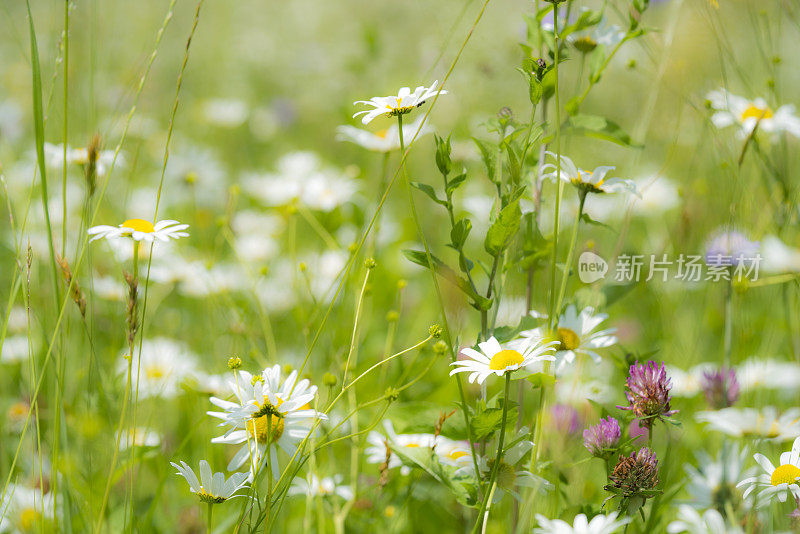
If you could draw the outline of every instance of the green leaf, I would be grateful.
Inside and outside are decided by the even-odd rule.
[[[435,264],[431,267],[428,262],[427,255],[424,251],[418,251],[405,249],[403,253],[410,261],[425,268],[433,268],[436,273],[457,287],[463,292],[472,300],[471,305],[479,310],[489,310],[492,306],[493,300],[479,295],[472,287],[468,280],[462,276],[459,276],[455,271],[434,255],[431,255],[431,261]]]
[[[486,168],[489,179],[493,182],[495,182],[496,174],[496,148],[485,141],[475,138],[473,138],[481,153],[483,162]]]
[[[581,217],[582,222],[587,224],[604,228],[616,233],[616,231],[610,226],[606,224],[593,219],[586,213],[583,213]]]
[[[462,173],[451,180],[448,181],[446,187],[446,194],[449,196],[465,182],[467,177],[466,171],[462,172]]]
[[[474,415],[472,421],[473,440],[477,441],[481,441],[490,437],[502,426],[503,418],[503,408],[489,408]],[[518,411],[516,407],[510,407],[507,412],[506,425],[516,421]]]
[[[576,114],[568,118],[565,125],[577,133],[615,143],[624,146],[640,148],[644,145],[633,142],[629,135],[616,123],[600,116],[583,114]]]
[[[518,199],[505,206],[500,212],[489,228],[484,243],[484,247],[487,252],[493,256],[499,256],[509,245],[519,229],[522,215]]]
[[[443,206],[448,206],[447,201],[439,199],[434,188],[427,184],[419,182],[411,182],[411,185],[424,193],[435,202]]]
[[[538,372],[526,377],[526,380],[530,382],[535,387],[548,387],[554,385],[556,380],[554,376],[550,374],[546,373]]]
[[[471,220],[464,218],[458,221],[452,228],[450,233],[452,245],[456,250],[460,250],[463,246],[472,228]]]

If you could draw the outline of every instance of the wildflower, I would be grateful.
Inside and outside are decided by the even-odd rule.
[[[54,530],[50,527],[45,528],[45,525],[49,525],[52,518],[55,505],[53,494],[48,491],[43,493],[41,488],[12,483],[6,488],[4,502],[0,503],[0,531],[18,533]]]
[[[234,473],[226,480],[222,472],[212,473],[207,460],[200,460],[199,465],[200,478],[199,482],[192,468],[183,461],[178,464],[171,462],[172,466],[179,470],[176,474],[182,476],[188,483],[192,492],[196,494],[203,503],[219,504],[231,498],[234,493],[245,486],[249,477],[249,473]]]
[[[94,165],[94,172],[97,177],[104,177],[108,171],[114,159],[115,150],[108,150],[98,151],[96,146],[94,147],[73,148],[67,145],[66,162],[69,165],[76,165],[85,167],[88,165]],[[63,144],[54,145],[50,143],[44,143],[44,149],[47,165],[55,169],[60,169],[64,161],[64,148]],[[123,156],[120,153],[117,157],[116,165],[124,165],[125,161]]]
[[[343,477],[337,474],[333,477],[328,477],[320,478],[315,475],[311,474],[306,478],[296,477],[288,491],[288,495],[304,495],[309,498],[319,496],[323,497],[338,496],[347,501],[351,500],[354,495],[350,486],[342,484]]]
[[[760,244],[750,240],[743,233],[733,230],[717,230],[710,238],[706,245],[705,261],[707,265],[716,266],[726,266],[749,265],[760,258],[759,254]]]
[[[794,438],[800,434],[800,408],[791,408],[779,415],[776,408],[772,406],[766,406],[761,409],[749,408],[740,409],[731,407],[713,411],[698,412],[695,416],[696,421],[709,423],[710,428],[733,437],[760,438],[776,441],[786,441]]]
[[[492,336],[486,341],[478,344],[480,351],[470,348],[464,348],[460,353],[470,358],[454,362],[450,365],[458,367],[450,371],[450,376],[460,372],[469,372],[468,382],[482,384],[489,375],[503,376],[540,361],[556,359],[550,353],[554,351],[558,342],[544,342],[543,340],[530,337],[525,345],[515,344],[514,348],[504,347]]]
[[[629,517],[617,520],[618,512],[613,512],[608,515],[599,514],[593,517],[590,521],[585,514],[579,514],[575,516],[572,525],[560,519],[549,519],[540,514],[536,514],[536,519],[539,526],[533,530],[534,534],[611,534],[619,531],[620,528],[633,520]]]
[[[584,447],[593,455],[599,457],[605,457],[615,450],[619,444],[621,437],[621,429],[619,423],[615,418],[609,416],[605,419],[601,419],[598,424],[586,428],[583,432]]]
[[[774,389],[794,392],[800,380],[800,366],[796,362],[778,361],[771,359],[760,359],[752,358],[741,364],[737,369],[737,379],[742,389],[746,391],[757,389]]]
[[[658,461],[654,452],[644,447],[628,456],[620,454],[618,462],[609,476],[610,484],[605,489],[621,496],[623,505],[634,498],[638,498],[641,505],[648,498],[655,495],[654,491],[659,481],[658,472]]]
[[[447,94],[447,91],[436,88],[438,80],[429,87],[419,86],[413,92],[407,87],[402,87],[396,96],[374,97],[367,101],[358,101],[353,104],[364,104],[375,108],[370,110],[359,111],[353,115],[354,118],[363,114],[362,123],[367,124],[379,116],[384,115],[388,117],[402,115],[409,113],[426,102],[430,98],[438,94]]]
[[[575,186],[581,195],[589,193],[606,193],[627,192],[638,196],[635,182],[629,179],[607,178],[608,173],[616,168],[612,166],[604,166],[596,167],[592,172],[578,168],[571,159],[565,156],[560,156],[560,170],[556,164],[549,163],[542,166],[542,179],[550,178],[555,180],[559,179]],[[548,151],[547,154],[558,160],[559,156]]]
[[[690,506],[686,505],[680,505],[678,509],[678,519],[672,522],[667,525],[667,533],[672,534],[687,532],[691,534],[744,534],[744,531],[737,525],[729,525],[720,512],[714,509],[708,509],[702,515]]]
[[[164,398],[172,398],[180,392],[180,385],[185,379],[197,376],[198,369],[197,358],[188,348],[185,344],[171,339],[159,337],[142,341],[141,351],[134,351],[134,361],[132,362],[134,389],[138,390],[140,398],[145,398],[157,396]],[[122,373],[127,371],[128,365],[127,361],[120,359],[117,367],[118,372]],[[128,355],[126,350],[123,356]]]
[[[556,373],[562,372],[568,364],[574,362],[577,354],[591,357],[596,363],[600,363],[601,357],[594,349],[606,348],[616,344],[617,339],[614,335],[616,328],[612,328],[596,331],[595,330],[600,324],[608,318],[607,314],[598,313],[591,307],[586,307],[578,313],[575,305],[569,305],[559,319],[556,331],[558,342],[556,349]],[[524,331],[519,334],[523,338],[533,338],[545,336],[544,328],[537,328],[532,330]]]
[[[712,408],[717,409],[726,408],[732,406],[738,400],[739,394],[739,386],[734,369],[724,367],[718,370],[705,372],[702,379],[703,383],[702,386],[707,402]]]
[[[748,455],[746,448],[740,450],[739,446],[734,443],[725,442],[717,458],[712,458],[704,451],[699,452],[697,458],[697,467],[688,463],[683,467],[688,480],[687,489],[690,496],[687,503],[700,510],[714,508],[722,513],[726,513],[726,505],[731,504],[735,510],[742,506],[749,509],[752,505],[752,495],[748,500],[743,499],[741,491],[736,487],[739,480],[754,473],[751,469],[745,470],[744,465]]]
[[[95,226],[88,229],[87,233],[93,236],[90,241],[94,241],[103,238],[112,239],[120,237],[129,237],[135,241],[153,243],[156,239],[163,242],[182,237],[187,237],[189,234],[183,231],[190,226],[187,224],[182,224],[174,220],[162,220],[154,224],[149,221],[141,219],[128,219],[117,227],[105,225]]]
[[[677,411],[670,408],[670,394],[671,384],[663,362],[659,366],[653,360],[644,365],[636,363],[630,367],[626,395],[630,406],[617,406],[624,410],[631,410],[637,418],[641,420],[639,424],[651,430],[654,420],[662,420],[676,413]]]
[[[773,110],[762,97],[752,100],[739,96],[734,95],[723,89],[708,92],[707,98],[711,107],[715,112],[712,116],[711,120],[716,127],[721,129],[731,126],[737,126],[739,130],[739,136],[743,138],[751,134],[757,125],[759,130],[769,133],[776,133],[787,132],[800,138],[800,119],[794,115],[795,109],[793,105],[785,105]]]
[[[299,443],[307,437],[315,420],[327,419],[326,415],[316,411],[310,407],[316,396],[317,388],[306,379],[297,381],[297,371],[292,371],[285,380],[281,380],[281,366],[275,365],[254,376],[245,371],[236,371],[233,379],[229,379],[228,384],[236,398],[236,402],[211,397],[211,402],[225,411],[219,412],[208,411],[208,415],[221,419],[221,426],[229,427],[223,435],[212,439],[213,443],[244,444],[229,463],[228,470],[236,470],[250,458],[250,466],[255,470],[265,458],[269,446],[273,470],[277,470],[277,448],[292,455]]]
[[[130,428],[123,432],[120,437],[120,450],[124,450],[133,447],[141,447],[145,448],[158,447],[161,443],[161,436],[155,431],[145,427],[139,427],[135,428]]]
[[[337,134],[336,139],[339,141],[348,141],[358,145],[368,150],[385,153],[400,149],[400,139],[398,125],[393,123],[389,128],[374,133],[367,130],[347,125],[337,127]],[[411,123],[403,125],[403,140],[411,140],[415,134],[419,137],[432,132],[433,130],[427,123],[423,125],[424,116]]]
[[[779,458],[780,462],[776,468],[763,454],[756,453],[753,457],[763,470],[764,474],[742,480],[736,487],[746,487],[744,494],[745,499],[754,489],[763,488],[759,493],[756,499],[756,507],[760,508],[771,503],[773,497],[777,496],[780,502],[785,502],[788,496],[792,496],[796,500],[800,500],[800,487],[796,481],[800,476],[800,436],[794,440],[791,451],[782,453]]]
[[[550,421],[553,428],[560,434],[564,436],[576,433],[580,426],[579,414],[573,407],[561,404],[554,404],[550,410]]]
[[[367,438],[368,445],[364,450],[368,462],[380,464],[386,462],[388,456],[387,468],[391,469],[402,465],[401,473],[405,475],[410,473],[410,467],[403,465],[403,462],[398,455],[392,453],[392,449],[409,449],[432,448],[436,445],[437,439],[433,434],[422,433],[416,434],[397,434],[390,420],[384,420],[384,427],[385,434],[375,431],[370,432]]]

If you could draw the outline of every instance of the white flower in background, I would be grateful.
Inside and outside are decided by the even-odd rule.
[[[800,365],[794,362],[784,361],[779,361],[772,359],[764,359],[750,358],[736,368],[737,379],[742,390],[769,389],[781,390],[793,393],[797,391],[797,386],[800,382]]]
[[[744,531],[737,525],[728,525],[722,515],[715,509],[708,509],[702,515],[696,510],[690,506],[686,505],[680,505],[678,509],[678,519],[668,524],[667,529],[667,533],[672,534],[687,532],[691,534],[744,534]]]
[[[222,472],[213,473],[207,461],[202,459],[199,463],[199,470],[200,476],[199,480],[191,467],[183,461],[178,464],[170,462],[178,471],[176,474],[184,478],[189,485],[190,489],[202,502],[218,504],[232,498],[239,489],[245,487],[250,477],[249,473],[234,473],[227,480]]]
[[[276,257],[280,251],[279,237],[286,227],[286,219],[274,214],[267,214],[251,210],[244,210],[236,213],[232,219],[231,226],[235,234],[234,247],[237,257],[247,262],[262,262]]]
[[[212,396],[211,403],[225,410],[221,412],[208,411],[208,415],[221,419],[220,426],[227,426],[226,432],[222,436],[212,439],[213,443],[244,444],[229,463],[228,470],[235,470],[249,460],[250,469],[255,471],[266,458],[265,453],[269,444],[273,471],[278,470],[277,447],[291,456],[299,445],[310,433],[314,420],[327,419],[327,415],[310,408],[317,392],[317,387],[311,385],[308,379],[297,381],[297,372],[293,370],[285,380],[281,380],[281,369],[278,364],[254,376],[244,371],[237,371],[227,382],[236,399],[236,403]]]
[[[134,429],[128,429],[123,432],[120,437],[120,450],[125,450],[131,447],[158,447],[161,443],[161,435],[157,432],[151,429],[144,427],[138,427]]]
[[[439,435],[436,440],[436,444],[434,451],[442,464],[458,468],[466,467],[472,464],[472,451],[467,441],[456,441]]]
[[[565,366],[559,374],[558,379],[554,385],[555,393],[558,403],[574,406],[581,406],[586,404],[589,400],[603,404],[612,402],[615,397],[616,391],[613,385],[612,375],[614,371],[613,365],[605,360],[598,364],[581,368],[577,366]]]
[[[587,193],[606,193],[627,192],[638,196],[635,182],[629,179],[607,178],[608,173],[616,168],[612,166],[600,166],[591,171],[579,169],[570,158],[562,155],[560,159],[560,170],[555,163],[549,163],[542,166],[542,180],[547,178],[555,180],[559,179],[576,187],[580,190]],[[558,161],[557,155],[549,151],[546,153]]]
[[[185,344],[168,338],[159,337],[152,339],[147,339],[142,342],[141,351],[135,346],[134,351],[134,359],[132,363],[132,378],[134,390],[138,389],[139,398],[144,398],[156,396],[164,398],[172,398],[180,392],[180,385],[187,378],[195,376],[198,370],[197,358],[188,348]],[[126,373],[128,368],[127,353],[127,349],[118,362],[117,369],[118,373]]]
[[[613,512],[608,515],[599,514],[589,520],[585,514],[579,514],[575,516],[572,525],[560,519],[549,519],[540,514],[536,514],[536,519],[539,526],[533,530],[534,534],[612,534],[618,531],[633,519],[628,517],[617,520],[618,512]]]
[[[429,99],[438,94],[447,94],[447,91],[436,88],[438,80],[429,87],[419,86],[412,92],[409,87],[402,87],[396,96],[374,97],[367,101],[356,101],[353,105],[364,104],[375,109],[360,111],[354,114],[353,118],[363,114],[362,123],[367,124],[379,116],[394,116],[407,114],[423,104]]]
[[[401,473],[406,476],[410,471],[410,467],[403,464],[402,460],[397,455],[392,453],[392,449],[408,449],[433,448],[437,441],[435,435],[426,433],[412,434],[397,434],[390,420],[386,419],[384,423],[385,435],[375,430],[369,433],[367,439],[368,444],[364,451],[368,463],[381,464],[385,462],[388,454],[389,458],[388,465],[389,469],[401,466]]]
[[[375,132],[347,125],[337,127],[337,134],[336,139],[339,141],[347,141],[358,145],[368,150],[386,153],[400,149],[400,141],[398,125],[393,123],[386,129]],[[422,125],[424,119],[424,115],[411,123],[403,125],[403,139],[406,144],[416,135],[420,137],[434,131],[428,124]]]
[[[791,496],[800,501],[800,487],[797,483],[797,479],[800,478],[800,436],[794,442],[791,451],[781,453],[779,460],[779,466],[774,466],[770,460],[760,453],[756,453],[753,457],[764,470],[764,474],[742,480],[736,487],[745,487],[745,499],[754,489],[762,488],[756,498],[756,507],[760,508],[771,503],[775,495],[780,502],[784,502]]]
[[[331,172],[321,172],[310,178],[304,185],[300,199],[300,203],[312,209],[325,212],[329,212],[353,199],[358,190],[356,183],[345,175]]]
[[[176,273],[180,276],[178,290],[181,294],[196,298],[242,290],[247,287],[248,278],[240,265],[220,263],[210,265],[201,261],[194,261],[182,266]]]
[[[722,88],[708,93],[707,99],[715,112],[711,118],[714,125],[720,129],[732,126],[738,126],[740,137],[745,137],[751,134],[754,128],[758,125],[758,130],[768,133],[774,133],[787,132],[800,138],[800,120],[795,115],[795,107],[791,105],[780,106],[777,110],[773,110],[762,97],[752,100],[739,96],[734,95]]]
[[[692,397],[698,394],[702,391],[702,383],[704,373],[712,371],[718,368],[710,362],[701,363],[687,370],[683,370],[672,366],[667,366],[668,373],[672,381],[672,388],[669,393],[674,397]]]
[[[559,342],[546,342],[540,338],[531,337],[508,344],[504,348],[494,336],[478,344],[480,351],[468,347],[461,350],[461,355],[468,357],[450,364],[456,368],[450,371],[450,376],[462,372],[469,372],[468,382],[481,384],[491,375],[501,377],[508,373],[516,371],[532,365],[540,361],[555,359],[551,354]],[[526,372],[516,374],[518,378]]]
[[[328,477],[320,478],[310,473],[307,478],[296,477],[288,491],[288,495],[304,495],[308,498],[338,496],[347,501],[353,499],[353,492],[350,486],[342,484],[343,477],[337,474],[333,477]]]
[[[772,235],[768,235],[763,238],[761,242],[761,255],[763,259],[760,264],[760,269],[765,272],[770,273],[787,273],[800,271],[800,249],[788,246],[776,236]]]
[[[51,531],[52,526],[48,526],[52,521],[54,510],[54,500],[51,492],[43,494],[40,489],[12,483],[5,490],[5,500],[0,506],[0,532],[10,532],[14,534],[42,531]]]
[[[566,38],[575,48],[581,52],[587,53],[592,51],[598,46],[602,46],[608,49],[613,48],[622,41],[626,34],[619,26],[608,23],[607,17],[603,16],[600,22],[588,30],[571,34]]]
[[[11,100],[5,100],[0,103],[0,138],[11,141],[17,140],[23,134],[23,112],[21,107],[15,102]]]
[[[800,408],[791,408],[779,415],[776,408],[772,406],[767,406],[760,409],[750,408],[725,408],[720,410],[699,412],[694,416],[697,421],[709,423],[709,428],[733,437],[760,438],[776,441],[787,441],[800,435]]]
[[[163,220],[154,224],[149,221],[141,219],[128,219],[117,227],[105,225],[95,226],[88,229],[87,233],[93,236],[89,242],[104,238],[111,240],[122,237],[129,237],[135,241],[152,243],[156,240],[164,242],[182,237],[187,237],[189,234],[183,231],[190,226],[187,224],[182,224],[174,220]]]
[[[214,151],[207,148],[186,143],[181,143],[170,151],[164,178],[173,194],[162,196],[162,206],[180,206],[188,203],[205,207],[223,207],[229,198],[228,189],[228,172]],[[155,199],[155,194],[150,197]]]
[[[242,125],[247,119],[249,114],[249,110],[247,105],[244,101],[236,99],[220,99],[209,99],[203,105],[202,109],[204,117],[207,122],[215,126],[226,128],[234,128]]]
[[[110,276],[95,275],[92,280],[91,288],[93,294],[102,299],[107,300],[115,301],[119,302],[125,300],[128,291],[126,286],[117,278]]]
[[[0,340],[0,362],[7,363],[11,363],[25,361],[29,360],[29,345],[28,336],[23,333],[18,335],[8,336],[4,339]],[[38,350],[38,342],[36,338],[31,339],[33,345],[34,353]]]
[[[608,318],[608,314],[596,313],[592,307],[586,307],[578,313],[575,305],[569,305],[559,319],[556,332],[558,339],[556,347],[556,373],[561,372],[569,364],[575,361],[577,355],[589,356],[598,364],[601,360],[601,356],[594,350],[609,347],[617,343],[617,339],[614,335],[616,328],[612,328],[596,331],[595,330],[600,324]],[[544,328],[540,327],[535,329],[521,332],[520,336],[524,339],[530,338],[534,339],[544,337]]]
[[[517,326],[521,320],[528,312],[526,299],[525,297],[507,296],[504,295],[497,309],[495,320],[495,325],[499,327],[504,326]]]
[[[639,179],[634,182],[636,189],[639,193],[640,197],[634,196],[629,197],[633,213],[646,217],[656,217],[680,205],[680,195],[678,189],[672,181],[665,177],[661,176],[654,176],[649,178]]]
[[[686,488],[690,496],[687,502],[690,506],[700,510],[724,506],[726,502],[731,502],[735,509],[742,503],[748,509],[752,504],[752,497],[744,501],[741,492],[736,488],[736,484],[743,478],[754,474],[752,469],[745,470],[744,466],[749,455],[746,448],[740,450],[737,444],[730,442],[724,442],[719,454],[716,458],[712,458],[704,451],[699,451],[697,455],[697,467],[685,463],[684,468],[688,480]]]
[[[46,162],[47,166],[56,169],[61,169],[64,161],[64,144],[55,145],[50,143],[45,143],[44,147]],[[97,158],[95,164],[95,172],[98,177],[104,177],[114,160],[114,150],[102,150],[97,153]],[[89,163],[89,148],[72,148],[67,144],[67,149],[66,160],[68,165],[78,165],[83,166]],[[117,157],[115,165],[120,166],[125,166],[125,157],[120,153]]]

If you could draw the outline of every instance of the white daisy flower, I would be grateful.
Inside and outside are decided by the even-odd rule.
[[[752,504],[752,498],[744,500],[736,485],[742,478],[754,474],[752,469],[745,470],[744,465],[748,456],[747,448],[741,450],[737,444],[725,441],[717,458],[713,458],[704,451],[700,451],[697,456],[697,467],[688,463],[684,467],[688,481],[686,488],[690,496],[687,503],[691,506],[701,510],[711,508],[723,509],[726,503],[730,502],[736,510],[741,503],[748,509]]]
[[[457,368],[450,371],[450,376],[462,372],[469,372],[468,382],[482,384],[487,377],[493,374],[500,377],[544,360],[554,361],[552,354],[559,342],[546,342],[540,338],[532,336],[521,342],[511,343],[505,348],[493,336],[484,342],[478,344],[480,351],[468,347],[461,350],[461,354],[469,358],[450,363]]]
[[[212,473],[209,463],[205,460],[200,460],[199,465],[200,480],[196,475],[191,467],[183,461],[178,464],[170,462],[178,471],[176,474],[183,477],[189,485],[191,491],[197,495],[202,502],[216,504],[221,503],[231,498],[240,489],[246,486],[249,478],[249,473],[234,473],[226,480],[223,472]]]
[[[375,109],[360,111],[354,114],[354,118],[363,114],[362,123],[367,124],[376,118],[382,115],[387,116],[395,116],[409,113],[426,102],[430,98],[438,94],[447,94],[447,91],[436,88],[438,80],[429,87],[419,86],[413,92],[407,87],[402,87],[396,96],[374,97],[367,101],[356,101],[353,105],[364,104],[372,107]]]
[[[608,314],[598,313],[591,307],[586,307],[578,313],[575,305],[569,305],[559,319],[556,334],[558,335],[555,372],[559,373],[569,364],[574,362],[577,354],[591,357],[598,364],[601,360],[601,356],[594,350],[609,347],[617,343],[617,339],[614,335],[616,328],[611,328],[595,331],[598,326],[608,318]],[[522,332],[519,335],[523,338],[541,338],[545,333],[542,327]]]
[[[244,444],[229,463],[228,470],[236,470],[249,459],[251,469],[256,470],[264,458],[269,443],[273,469],[277,470],[277,447],[291,456],[301,442],[308,436],[315,420],[327,419],[326,415],[310,408],[318,390],[306,378],[297,382],[297,372],[293,371],[282,382],[280,365],[276,365],[255,376],[245,371],[236,371],[228,384],[235,397],[236,402],[211,397],[211,402],[225,411],[221,412],[208,411],[208,415],[222,419],[220,425],[229,427],[223,435],[212,439],[213,443]]]
[[[202,107],[203,115],[207,122],[215,126],[226,128],[234,128],[244,124],[248,117],[249,111],[247,104],[243,100],[216,98],[207,100]]]
[[[549,519],[540,514],[536,514],[536,519],[539,526],[532,531],[536,534],[611,534],[619,531],[622,527],[633,520],[629,517],[624,518],[617,520],[618,512],[613,512],[608,515],[599,514],[589,520],[585,514],[579,514],[575,516],[572,525],[560,519]]]
[[[458,468],[466,467],[472,464],[472,453],[468,441],[457,441],[441,436],[436,440],[436,444],[434,451],[442,464]]]
[[[131,447],[139,447],[148,448],[161,446],[161,435],[153,430],[145,427],[129,428],[120,435],[120,450],[125,450]]]
[[[800,436],[794,442],[791,451],[781,453],[779,466],[775,467],[770,460],[760,453],[756,453],[753,457],[764,470],[764,474],[742,480],[736,487],[746,487],[744,494],[745,499],[754,489],[763,488],[759,493],[756,499],[756,507],[759,508],[772,502],[773,497],[777,496],[780,502],[785,502],[789,496],[793,496],[796,500],[800,500],[800,486],[796,483],[800,475]]]
[[[707,98],[712,108],[715,112],[711,118],[714,125],[720,129],[732,126],[739,127],[739,137],[748,137],[757,125],[759,130],[768,133],[774,133],[787,132],[800,138],[800,120],[795,114],[795,107],[791,105],[780,106],[777,110],[773,110],[762,97],[752,100],[739,96],[734,95],[722,88],[708,93]]]
[[[296,477],[288,491],[288,495],[304,495],[308,498],[312,498],[318,496],[323,497],[327,497],[336,495],[347,501],[351,500],[354,495],[350,486],[342,484],[343,477],[338,474],[333,477],[325,477],[321,479],[315,475],[309,474],[307,478]]]
[[[8,336],[4,339],[0,340],[0,362],[7,363],[14,363],[29,360],[29,342],[27,334],[20,334],[18,335]],[[38,351],[38,347],[39,343],[37,339],[33,337],[32,342],[34,354]]]
[[[45,143],[44,148],[47,165],[55,169],[60,169],[64,161],[64,144],[55,145],[50,143]],[[97,152],[95,164],[95,172],[98,177],[104,177],[114,160],[115,150],[103,150]],[[67,155],[66,160],[68,164],[84,166],[89,163],[89,148],[73,148],[67,145]],[[122,166],[125,164],[124,156],[120,153],[117,157],[115,165]]]
[[[695,417],[696,421],[709,423],[710,428],[733,437],[763,438],[774,441],[787,441],[800,435],[800,408],[791,408],[779,415],[776,408],[772,406],[766,406],[761,409],[749,408],[737,408],[731,407],[713,411],[698,412]]]
[[[182,237],[187,237],[189,234],[183,231],[190,226],[187,224],[182,224],[174,220],[162,220],[154,224],[146,220],[140,219],[128,219],[117,227],[104,225],[95,226],[88,229],[87,233],[93,236],[89,242],[103,238],[112,239],[122,237],[129,237],[136,241],[142,241],[151,243],[157,240],[164,242]]]
[[[368,150],[385,153],[400,149],[400,141],[398,125],[393,123],[386,129],[376,132],[371,131],[347,125],[337,127],[337,134],[336,139],[339,141],[348,141],[358,145]],[[403,139],[407,142],[419,131],[418,137],[431,133],[433,130],[428,124],[422,125],[424,117],[419,117],[415,122],[403,125]]]
[[[367,439],[368,445],[364,451],[368,463],[381,464],[385,462],[388,452],[389,458],[388,467],[391,469],[400,466],[402,475],[410,474],[411,468],[405,465],[398,455],[392,453],[392,449],[399,448],[417,449],[422,448],[432,448],[437,442],[436,436],[427,433],[411,434],[397,434],[390,420],[386,419],[384,423],[385,434],[375,431],[370,432]]]
[[[91,287],[93,294],[102,299],[120,302],[126,300],[128,288],[117,278],[110,276],[95,275],[92,280]]]
[[[768,235],[763,238],[761,242],[761,254],[763,258],[760,268],[765,272],[772,273],[779,273],[800,272],[800,249],[788,246],[779,237],[772,235]]]
[[[794,393],[800,380],[800,367],[796,362],[780,361],[772,359],[765,359],[751,358],[736,368],[738,382],[743,390],[768,389],[784,390]]]
[[[12,483],[6,488],[4,501],[0,506],[0,532],[9,532],[17,534],[40,531],[48,531],[53,527],[49,525],[52,520],[54,508],[54,498],[51,492],[43,494],[40,489]]]
[[[188,348],[185,344],[171,339],[159,337],[151,339],[147,339],[142,342],[141,351],[135,349],[132,365],[132,380],[134,389],[138,389],[140,399],[156,396],[164,398],[171,398],[180,393],[180,385],[185,379],[195,376],[198,370],[197,358]],[[117,373],[126,373],[129,363],[126,358],[127,350],[122,353],[117,365]]]
[[[635,182],[629,179],[607,178],[608,173],[616,168],[612,166],[600,166],[591,171],[579,169],[570,158],[562,155],[560,159],[560,170],[556,164],[549,163],[542,166],[542,179],[548,178],[555,180],[560,179],[575,186],[584,193],[607,193],[626,192],[639,196]],[[548,150],[547,154],[558,160],[558,156]]]
[[[696,510],[690,506],[686,505],[680,505],[678,511],[678,519],[668,524],[667,529],[667,533],[672,534],[687,532],[691,534],[744,534],[744,531],[738,525],[728,525],[722,515],[715,509],[708,509],[702,515]]]

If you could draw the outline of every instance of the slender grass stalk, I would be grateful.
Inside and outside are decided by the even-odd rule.
[[[553,3],[554,38],[555,42],[554,49],[554,83],[555,111],[556,145],[555,151],[556,157],[556,193],[554,209],[553,234],[553,245],[551,259],[550,294],[550,302],[548,318],[548,328],[552,333],[555,317],[560,312],[556,308],[556,295],[555,291],[558,250],[558,242],[560,207],[563,184],[560,178],[561,165],[560,142],[560,107],[559,84],[559,52],[560,46],[557,4]]]
[[[558,295],[556,306],[557,313],[560,314],[566,291],[567,284],[570,273],[570,268],[572,261],[577,240],[578,233],[583,214],[584,206],[587,193],[582,190],[579,193],[579,207],[577,217],[573,226],[573,230],[568,250],[567,257]]]

